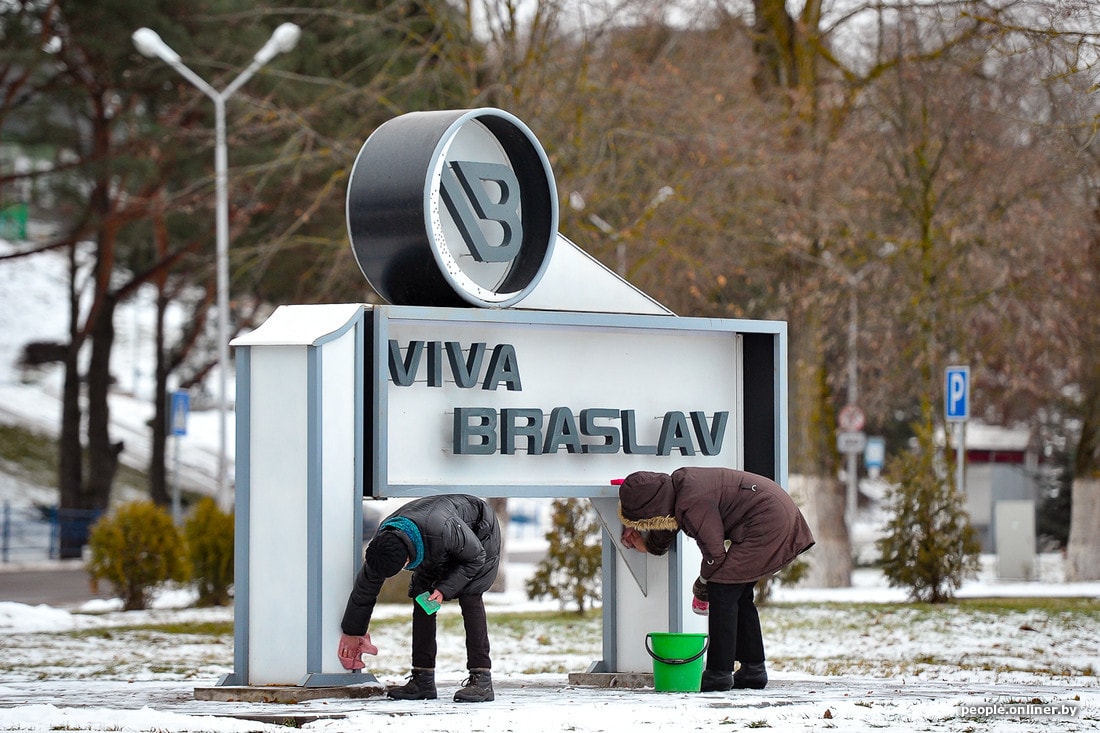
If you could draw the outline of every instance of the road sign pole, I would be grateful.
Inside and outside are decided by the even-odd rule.
[[[956,489],[961,494],[965,494],[965,463],[966,459],[965,440],[965,422],[960,421],[956,423]]]
[[[172,487],[172,516],[174,524],[178,527],[181,523],[181,502],[179,482],[180,464],[180,441],[181,439],[179,435],[173,437],[174,449],[174,461]]]
[[[865,414],[855,403],[850,403],[841,409],[838,415],[838,449],[847,455],[847,487],[845,507],[845,520],[851,536],[858,510],[858,454],[865,449],[865,435],[862,431],[865,425]]]
[[[846,520],[849,532],[849,541],[854,538],[851,536],[854,532],[854,523],[857,515],[858,503],[858,458],[856,452],[851,451],[847,453],[847,475]]]

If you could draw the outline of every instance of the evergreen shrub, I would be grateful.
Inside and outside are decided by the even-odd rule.
[[[232,513],[223,512],[213,498],[205,497],[197,502],[184,524],[184,536],[186,540],[188,558],[192,571],[192,581],[198,593],[196,605],[205,607],[228,605],[234,576],[234,517]]]
[[[963,499],[947,475],[946,466],[939,460],[930,427],[917,427],[917,445],[888,463],[886,475],[892,486],[886,497],[886,508],[889,517],[882,538],[876,543],[882,558],[882,569],[891,586],[907,588],[912,600],[936,603],[951,599],[965,578],[975,576],[979,566],[980,544],[964,508]]]
[[[86,565],[94,585],[101,580],[108,581],[122,599],[125,610],[141,610],[147,608],[154,590],[172,581],[185,582],[189,577],[189,568],[185,553],[184,541],[167,511],[149,501],[136,501],[120,505],[115,511],[100,518],[92,527],[89,539],[90,557]]]
[[[602,595],[599,580],[602,563],[601,526],[587,501],[575,499],[556,499],[552,505],[552,526],[545,536],[549,543],[547,555],[539,564],[534,575],[526,583],[528,598],[535,599],[549,597],[559,601],[563,610],[571,601],[576,605],[578,615],[584,615],[588,601],[598,601]]]

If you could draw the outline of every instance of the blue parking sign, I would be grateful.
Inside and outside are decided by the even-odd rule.
[[[968,420],[969,366],[948,366],[945,371],[945,419],[949,422],[962,422]]]
[[[171,395],[169,418],[170,434],[174,436],[185,436],[187,433],[187,421],[189,410],[189,393],[185,391],[173,391]]]

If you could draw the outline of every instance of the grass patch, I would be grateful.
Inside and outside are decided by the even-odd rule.
[[[948,606],[925,604],[804,603],[794,604],[771,604],[762,610],[761,616],[765,626],[765,637],[784,631],[810,631],[845,628],[858,630],[876,626],[905,629],[917,622],[933,623],[941,633],[950,633],[950,626],[965,627],[968,619],[980,619],[987,614],[995,616],[1040,612],[1060,615],[1072,622],[1077,617],[1087,621],[1100,615],[1100,600],[1087,598],[1022,598],[1018,599],[968,599]],[[584,647],[586,639],[603,635],[601,613],[590,613],[585,618],[568,611],[502,611],[490,608],[488,612],[490,635],[530,640],[532,645],[557,646],[564,639],[577,640],[576,647]],[[72,638],[108,638],[131,633],[147,633],[220,637],[233,635],[234,628],[232,620],[220,621],[201,620],[124,625],[64,632]],[[438,618],[439,633],[463,633],[461,615],[447,612]],[[372,619],[371,629],[407,627],[410,619],[403,616]],[[952,663],[938,656],[930,655],[912,660],[927,664]],[[954,610],[948,624],[939,619],[946,607]]]
[[[974,598],[960,599],[954,602],[958,607],[968,610],[995,613],[1018,612],[1036,612],[1082,614],[1100,616],[1100,599],[1085,597],[1035,597],[1033,598]]]
[[[1014,598],[1002,597],[957,599],[943,604],[917,603],[794,602],[774,602],[761,607],[764,614],[770,609],[795,609],[800,610],[817,609],[822,611],[857,612],[873,616],[880,614],[886,616],[902,613],[911,613],[921,617],[943,614],[946,609],[974,613],[981,612],[1003,615],[1020,612],[1036,612],[1080,614],[1085,617],[1100,616],[1100,599],[1085,597],[1024,597]]]
[[[66,634],[73,638],[113,638],[121,635],[133,633],[153,633],[171,635],[224,636],[232,636],[234,631],[233,621],[197,621],[195,622],[180,622],[153,624],[141,624],[94,629],[77,630]]]
[[[56,487],[58,480],[59,443],[53,436],[33,431],[18,425],[0,424],[0,463],[6,473],[34,485],[45,487]],[[119,463],[114,481],[112,497],[118,496],[123,492],[148,493],[149,481],[147,472]],[[184,491],[184,501],[193,500],[193,493]]]
[[[29,430],[21,426],[0,424],[0,460],[5,464],[5,470],[29,482],[47,486],[55,485],[57,480],[57,466],[58,450],[57,441],[49,436]]]

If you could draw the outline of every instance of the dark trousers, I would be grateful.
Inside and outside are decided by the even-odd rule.
[[[735,660],[744,663],[756,663],[765,661],[763,642],[758,612],[754,602],[754,590],[755,582],[739,584],[722,584],[711,581],[707,585],[709,603],[708,628],[710,640],[706,664],[707,669],[717,672],[733,672]]]
[[[490,650],[486,614],[482,594],[458,596],[464,624],[467,655],[467,669],[491,669]],[[435,614],[427,614],[418,603],[414,602],[412,622],[412,667],[417,668],[434,669],[437,651],[436,633],[437,623]]]

